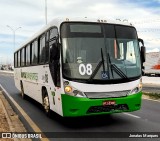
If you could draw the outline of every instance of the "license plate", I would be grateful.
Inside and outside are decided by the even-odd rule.
[[[116,104],[116,102],[112,100],[113,101],[105,101],[103,102],[103,106],[114,105]]]

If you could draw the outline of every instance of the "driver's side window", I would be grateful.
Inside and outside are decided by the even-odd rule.
[[[49,66],[52,78],[54,83],[56,87],[60,87],[60,72],[59,57],[60,55],[59,50],[59,45],[58,41],[59,37],[58,36],[58,32],[57,28],[53,28],[49,30],[49,41],[50,55],[50,59]]]
[[[49,41],[50,55],[50,62],[51,62],[56,59],[58,47],[58,29],[56,28],[52,28],[51,30],[50,28],[49,34],[50,32],[49,37]]]

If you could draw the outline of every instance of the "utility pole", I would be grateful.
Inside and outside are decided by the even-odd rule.
[[[45,20],[47,26],[47,0],[45,0]]]
[[[14,52],[15,50],[15,32],[22,27],[15,28],[15,29],[8,25],[7,26],[8,28],[12,30],[13,34],[13,42]]]

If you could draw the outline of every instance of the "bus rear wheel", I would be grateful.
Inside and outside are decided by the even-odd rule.
[[[50,116],[50,112],[51,114],[50,108],[49,97],[46,89],[43,89],[42,93],[43,91],[43,106],[45,113],[49,118]]]

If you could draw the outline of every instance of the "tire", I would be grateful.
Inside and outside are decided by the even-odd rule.
[[[51,112],[50,108],[49,97],[46,89],[44,89],[42,90],[43,102],[43,106],[45,114],[49,117],[50,117]]]
[[[23,83],[22,82],[20,83],[21,89],[21,95],[22,99],[25,99],[26,97],[24,92]]]

